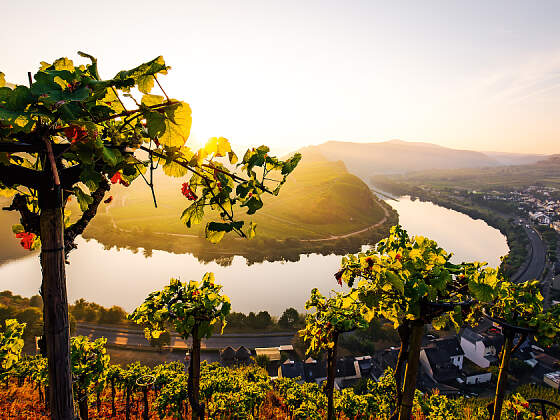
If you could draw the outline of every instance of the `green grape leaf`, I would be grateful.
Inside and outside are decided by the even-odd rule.
[[[183,212],[180,219],[186,226],[190,228],[194,224],[198,224],[202,221],[204,214],[204,202],[196,201],[186,209]]]
[[[258,196],[254,195],[251,198],[241,205],[241,207],[248,207],[247,214],[253,214],[258,210],[263,207],[263,202]]]
[[[93,203],[93,198],[89,195],[83,192],[81,188],[76,186],[77,187],[74,187],[73,191],[76,196],[78,202],[82,211],[86,211],[88,209],[89,205]]]

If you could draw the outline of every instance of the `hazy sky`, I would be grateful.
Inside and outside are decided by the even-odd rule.
[[[190,103],[193,110],[193,138],[200,141],[212,136],[226,136],[236,144],[270,144],[278,153],[329,140],[380,141],[395,139],[432,142],[456,148],[525,152],[560,153],[560,1],[384,1],[270,1],[98,0],[94,2],[50,0],[3,0],[2,11],[0,68],[10,82],[25,83],[27,71],[36,70],[39,62],[65,56],[84,62],[75,53],[80,49],[98,57],[103,78],[162,54],[173,70],[163,80],[167,92]]]

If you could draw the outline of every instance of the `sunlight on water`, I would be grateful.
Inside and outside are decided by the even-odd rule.
[[[186,281],[191,279],[199,280],[206,271],[215,272],[217,281],[224,285],[225,293],[231,297],[233,310],[245,312],[267,310],[274,315],[280,315],[285,308],[292,306],[301,311],[312,287],[317,287],[324,293],[337,286],[333,276],[339,267],[341,256],[304,255],[299,262],[266,262],[249,266],[243,257],[235,257],[231,266],[223,267],[215,263],[202,264],[190,255],[178,255],[156,250],[151,257],[146,258],[141,251],[135,253],[129,250],[106,250],[97,242],[78,239],[78,249],[70,254],[71,265],[67,266],[68,294],[70,303],[81,297],[105,306],[118,305],[129,311],[141,303],[148,293],[168,283],[170,276]],[[500,256],[508,252],[505,237],[497,230],[488,226],[481,220],[476,221],[465,215],[435,205],[403,198],[400,202],[389,201],[399,212],[401,223],[411,234],[422,234],[436,240],[444,249],[455,251],[455,261],[468,260],[486,260],[492,265],[498,265]],[[37,256],[29,256],[0,267],[0,289],[7,289],[25,296],[36,294],[40,285],[41,273]]]
[[[494,267],[500,265],[500,257],[507,254],[509,250],[505,236],[498,230],[488,225],[482,220],[475,220],[465,214],[438,206],[430,202],[411,201],[409,197],[401,197],[398,202],[392,200],[388,203],[398,211],[400,224],[407,230],[410,235],[422,235],[434,240],[443,248],[454,253],[452,261],[456,262],[471,261],[484,261]]]

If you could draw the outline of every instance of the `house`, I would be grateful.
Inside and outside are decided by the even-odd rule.
[[[463,367],[461,371],[460,383],[462,382],[468,385],[475,384],[486,383],[491,381],[492,377],[492,373],[485,369],[478,366],[467,358],[464,362]]]
[[[304,377],[305,381],[310,382],[315,382],[319,383],[326,379],[327,375],[327,367],[325,363],[320,363],[316,360],[310,357],[305,360],[303,365],[304,371]]]
[[[450,337],[430,341],[428,345],[422,348],[420,354],[420,362],[426,373],[433,381],[444,383],[456,380],[460,375],[460,371],[463,366],[463,362],[464,352],[458,341],[457,337]]]
[[[251,352],[248,348],[244,346],[240,346],[235,352],[235,358],[238,363],[245,363],[250,361],[252,353]]]
[[[363,356],[355,357],[355,359],[358,363],[358,364],[360,371],[361,377],[368,377],[373,371],[373,360],[371,356],[367,355],[368,356]]]
[[[350,356],[338,359],[337,358],[336,365],[335,384],[339,389],[347,387],[353,385],[357,380],[361,378],[361,374],[358,361],[353,357]]]
[[[530,212],[529,215],[531,219],[537,221],[539,224],[544,225],[549,225],[550,223],[550,217],[543,213],[544,212],[539,211],[534,213]]]
[[[264,348],[255,348],[255,353],[257,357],[262,356],[266,357],[269,361],[279,361],[281,360],[281,356],[280,351],[278,347],[268,347]]]
[[[390,348],[379,351],[375,353],[372,359],[372,369],[370,375],[377,379],[382,376],[387,368],[389,367],[393,369],[395,368],[399,353],[400,349],[395,347],[390,347]],[[401,374],[402,376],[404,373],[404,368]]]
[[[228,346],[220,351],[220,359],[222,364],[225,365],[233,364],[235,361],[235,351],[232,347]]]
[[[464,352],[464,356],[481,368],[487,368],[498,361],[498,355],[504,340],[503,336],[494,328],[489,328],[487,331],[478,333],[469,328],[465,328],[461,333],[460,343],[461,347]]]
[[[556,371],[560,368],[560,360],[557,359],[543,352],[536,351],[534,358],[538,363],[538,367],[544,372],[548,373]]]
[[[319,384],[326,380],[327,374],[327,365],[325,361],[318,361],[310,357],[303,362],[299,361],[294,361],[289,359],[282,363],[278,369],[278,378],[295,378],[300,377],[302,381],[311,382],[315,382]],[[361,378],[361,374],[358,361],[353,357],[340,358],[336,360],[335,388],[340,389],[352,385],[357,379]]]
[[[226,366],[238,363],[247,363],[251,362],[251,352],[247,347],[242,346],[237,349],[233,349],[232,347],[228,346],[220,351],[220,358],[222,365]]]
[[[278,369],[278,378],[301,378],[302,382],[305,377],[303,366],[303,362],[298,362],[288,359],[283,363],[282,363]]]
[[[545,374],[543,378],[544,383],[558,390],[560,386],[560,371],[555,371],[557,372],[553,372]]]

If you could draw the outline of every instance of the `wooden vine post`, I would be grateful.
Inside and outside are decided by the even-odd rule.
[[[419,366],[419,356],[424,330],[424,322],[420,320],[417,320],[412,322],[407,361],[405,372],[404,384],[400,405],[399,419],[410,419],[412,410],[417,377]]]
[[[328,368],[327,377],[327,389],[326,387],[327,395],[328,406],[327,415],[327,419],[332,420],[335,418],[334,405],[334,382],[336,375],[337,346],[338,342],[338,337],[339,333],[335,331],[333,334],[333,340],[335,345],[327,350],[327,364]]]
[[[69,324],[65,266],[64,225],[61,184],[49,139],[45,139],[48,158],[50,165],[46,167],[45,182],[39,190],[40,228],[42,244],[40,258],[43,280],[41,289],[43,300],[44,335],[48,362],[48,374],[49,378],[48,397],[52,417],[56,419],[71,419],[75,417],[72,389],[72,375],[70,363],[70,331]]]
[[[205,416],[204,411],[204,406],[200,404],[200,362],[201,340],[199,334],[199,328],[197,324],[194,325],[192,333],[192,345],[191,360],[189,365],[188,390],[189,403],[191,407],[193,419],[204,419]]]
[[[502,407],[507,384],[507,379],[513,343],[514,333],[511,329],[506,329],[504,332],[504,345],[501,353],[499,370],[497,383],[492,416],[492,420],[499,420],[501,416]]]

